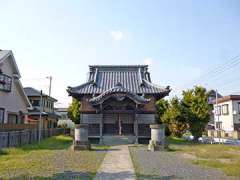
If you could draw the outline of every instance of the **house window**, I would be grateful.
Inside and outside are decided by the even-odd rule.
[[[1,91],[10,92],[11,90],[12,78],[11,77],[4,74],[0,74],[0,89]]]
[[[0,124],[4,123],[4,112],[5,112],[4,108],[0,108]]]
[[[17,124],[18,122],[18,116],[15,114],[8,114],[8,123],[11,124]]]
[[[222,122],[216,122],[216,129],[222,129]]]
[[[224,115],[228,115],[229,113],[229,111],[228,104],[226,104],[222,106],[222,114]]]
[[[32,106],[40,106],[40,100],[33,100],[32,102]]]
[[[216,106],[215,109],[215,114],[217,115],[221,115],[221,106]]]
[[[238,111],[240,115],[240,101],[238,104]]]
[[[234,130],[236,131],[240,131],[240,123],[234,123]]]

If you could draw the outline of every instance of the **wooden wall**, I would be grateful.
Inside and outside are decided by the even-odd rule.
[[[92,107],[92,105],[87,101],[93,97],[90,95],[85,95],[85,96],[81,98],[80,102],[81,104],[80,111],[83,113],[95,113],[96,111],[96,109]]]
[[[93,97],[90,95],[84,95],[86,96],[82,97],[80,101],[81,103],[80,111],[83,113],[96,113],[96,109],[87,101]],[[146,98],[151,99],[151,101],[143,107],[140,110],[141,113],[156,113],[156,100],[154,96],[152,95],[146,95],[145,99]]]
[[[151,95],[147,95],[146,97],[145,95],[145,98],[150,99],[152,100],[142,108],[141,111],[143,113],[155,113],[156,111],[156,101],[155,97]]]

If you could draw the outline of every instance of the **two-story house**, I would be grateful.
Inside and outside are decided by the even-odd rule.
[[[215,100],[214,105],[215,114],[214,116],[215,122],[215,127],[216,129],[220,129],[228,132],[236,130],[240,131],[240,95],[228,95],[230,96],[226,96],[217,99],[217,105]]]
[[[6,123],[9,124],[23,124],[26,122],[28,109],[31,105],[23,89],[20,79],[21,76],[17,65],[14,57],[12,51],[8,50],[0,50],[0,124]]]
[[[28,123],[33,124],[38,124],[40,119],[40,112],[42,116],[42,126],[44,129],[49,128],[53,128],[57,126],[58,117],[60,117],[55,113],[54,108],[54,103],[58,101],[54,98],[42,93],[42,99],[41,96],[41,91],[35,89],[31,87],[25,87],[24,90],[29,99],[30,103],[31,102],[33,109],[28,111]],[[41,111],[41,107],[42,109],[42,114]]]
[[[212,109],[210,113],[210,119],[208,125],[208,129],[214,129],[215,127],[214,112],[214,105],[216,98],[222,98],[223,96],[214,90],[210,90],[208,93],[208,102],[211,106],[211,110]]]

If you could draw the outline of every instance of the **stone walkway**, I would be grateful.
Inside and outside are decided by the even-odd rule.
[[[96,176],[94,179],[95,180],[132,180],[136,179],[136,178],[133,165],[131,159],[129,151],[127,145],[120,145],[116,146],[112,146],[110,150],[108,151]]]

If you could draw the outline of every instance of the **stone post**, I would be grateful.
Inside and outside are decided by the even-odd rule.
[[[76,150],[85,150],[90,149],[90,144],[88,138],[88,125],[86,124],[77,124],[75,127],[74,140],[73,145],[73,149]]]
[[[151,126],[150,124],[151,132],[151,140],[149,141],[148,150],[155,151],[162,150],[166,147],[165,138],[165,126],[161,124],[152,124]]]

